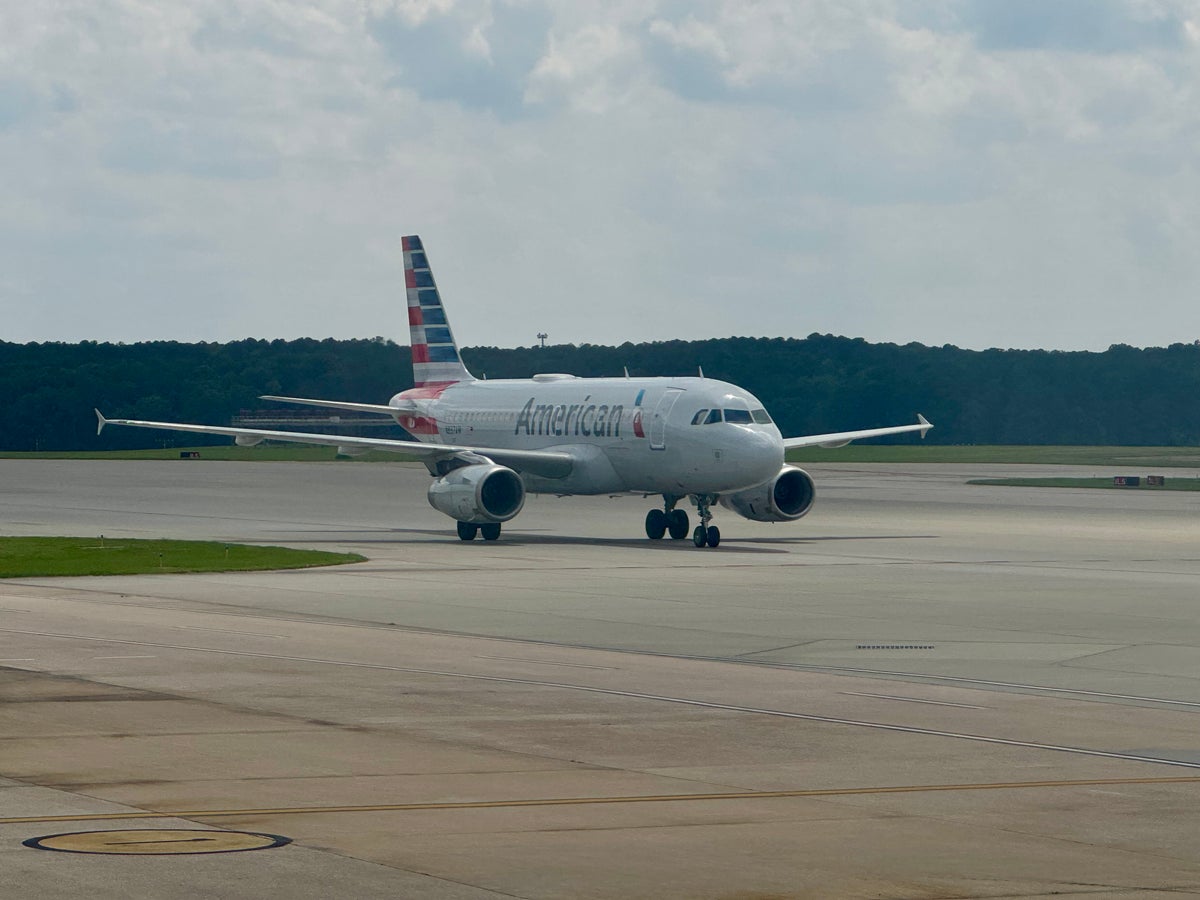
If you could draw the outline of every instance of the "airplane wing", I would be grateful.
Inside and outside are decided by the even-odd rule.
[[[266,440],[378,450],[412,455],[420,458],[447,459],[458,457],[477,463],[485,458],[518,471],[550,478],[563,478],[572,471],[576,458],[563,451],[518,450],[420,442],[403,440],[216,426],[106,418],[97,410],[98,425],[97,434],[108,424],[185,432],[233,436],[239,445],[252,446]]]
[[[789,438],[785,438],[783,442],[785,450],[816,446],[826,448],[836,448],[844,446],[855,440],[880,436],[919,431],[923,439],[926,432],[934,426],[922,415],[918,414],[918,424],[836,433]]]
[[[343,410],[347,411],[388,415],[394,415],[399,412],[417,412],[417,407],[412,404],[405,406],[396,406],[338,401],[267,395],[262,395],[259,399]]]

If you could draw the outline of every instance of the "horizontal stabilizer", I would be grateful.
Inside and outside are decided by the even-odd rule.
[[[409,411],[408,407],[395,407],[387,405],[361,403],[268,395],[261,395],[259,399],[355,412],[375,414],[392,415],[402,411]]]

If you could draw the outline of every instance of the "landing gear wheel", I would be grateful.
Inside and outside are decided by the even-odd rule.
[[[706,546],[717,547],[720,541],[720,533],[718,528],[709,524],[712,520],[711,507],[718,499],[716,494],[705,495],[697,494],[691,496],[692,503],[696,506],[700,519],[700,523],[692,533],[693,544],[699,549]]]
[[[501,523],[488,523],[480,526],[480,533],[483,539],[487,541],[493,541],[498,539],[501,533]]]
[[[662,538],[666,532],[668,523],[667,517],[664,511],[660,509],[652,509],[646,514],[645,525],[645,530],[648,537],[652,540],[658,540]]]
[[[666,514],[668,530],[671,538],[675,540],[679,540],[684,538],[688,535],[689,527],[688,515],[684,509],[675,509]]]
[[[457,524],[457,530],[460,540],[465,541],[471,541],[475,539],[478,529],[477,524],[459,521]]]

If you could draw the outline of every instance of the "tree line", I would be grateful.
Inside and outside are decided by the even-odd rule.
[[[786,436],[908,423],[920,412],[936,424],[927,441],[944,444],[1200,445],[1200,344],[1141,349],[1117,344],[1105,351],[967,350],[948,345],[870,343],[862,339],[813,334],[803,339],[734,338],[600,346],[587,344],[508,349],[492,347],[463,348],[463,360],[479,378],[524,378],[543,371],[587,376],[652,375],[704,375],[740,385],[760,397]],[[409,349],[382,338],[350,340],[245,340],[226,343],[0,343],[0,451],[119,449],[205,443],[202,437],[113,428],[96,438],[94,406],[113,417],[228,424],[234,416],[268,407],[258,395],[275,394],[379,402],[412,385]]]

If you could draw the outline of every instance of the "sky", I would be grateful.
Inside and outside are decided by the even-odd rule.
[[[1200,5],[1187,0],[396,0],[51,0],[0,6],[0,340],[15,342],[387,337],[408,344],[400,236],[421,235],[461,346],[529,347],[543,331],[553,344],[833,334],[904,344],[1101,350],[1115,343],[1154,347],[1200,339]]]

